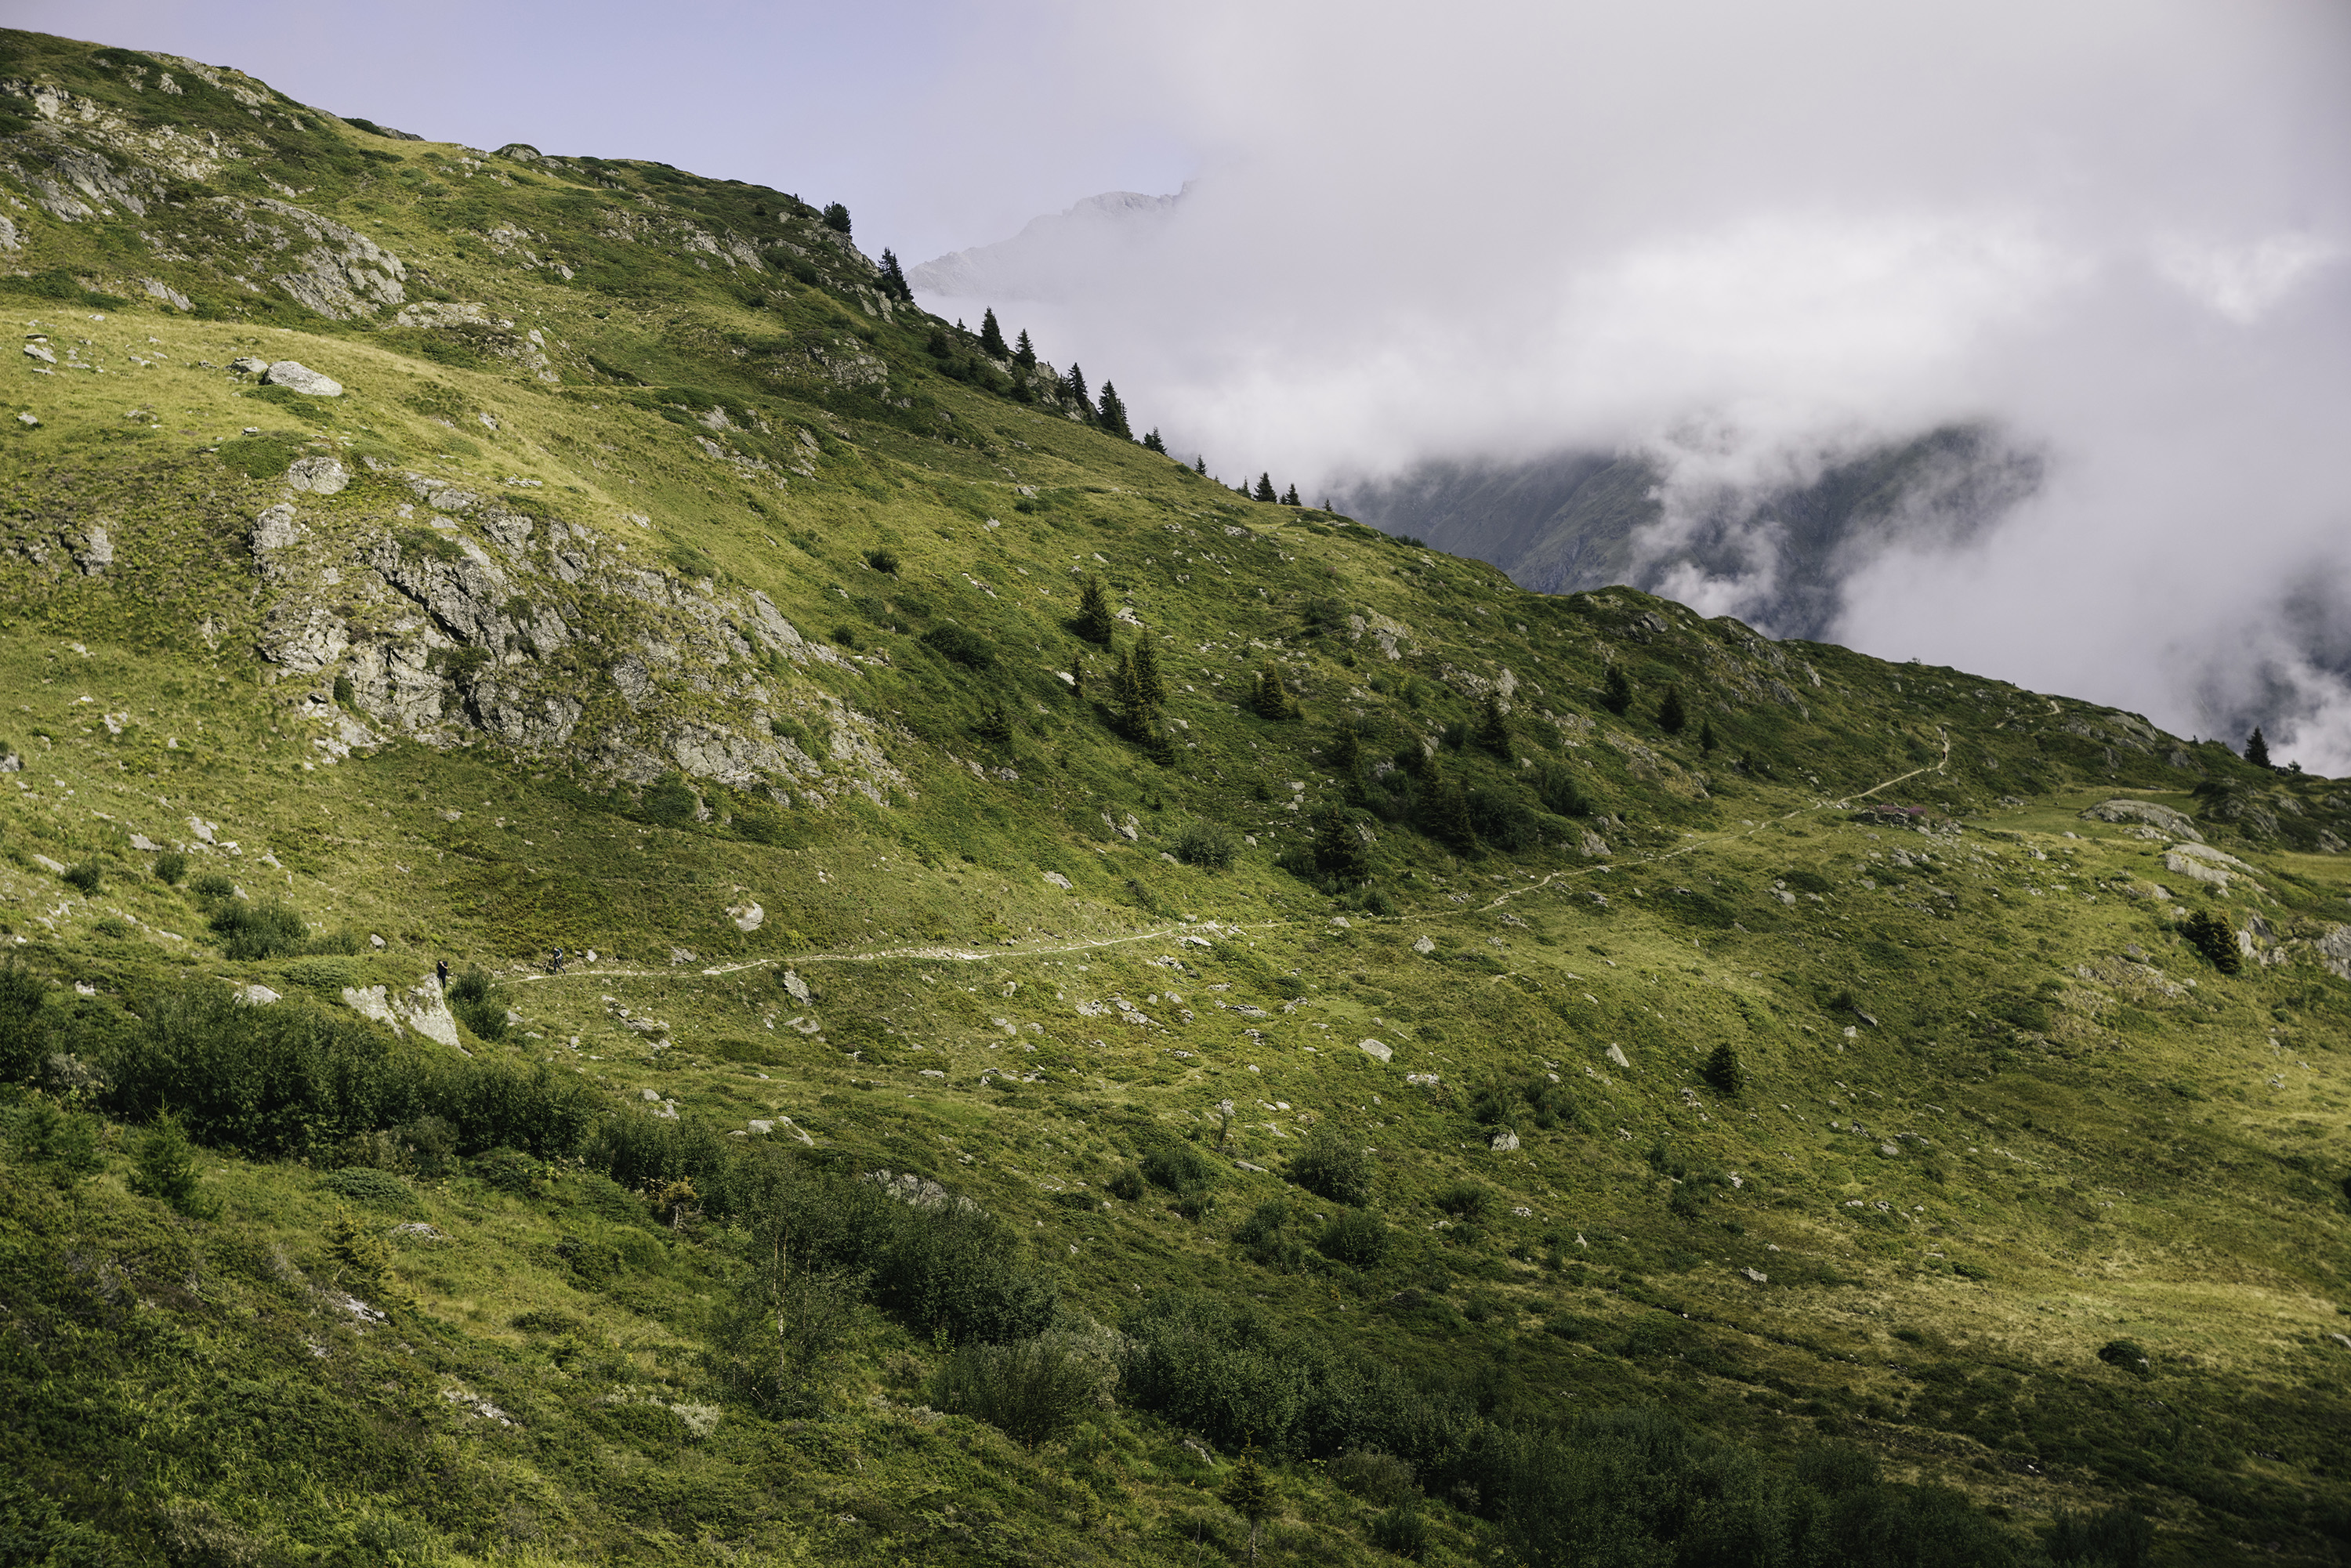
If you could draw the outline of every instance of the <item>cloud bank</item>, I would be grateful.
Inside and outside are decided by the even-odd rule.
[[[1114,377],[1135,413],[1230,479],[1269,468],[1309,491],[1439,457],[1513,460],[1567,448],[1646,447],[1668,460],[1660,550],[1678,523],[1740,491],[1799,481],[1855,451],[1953,422],[1988,422],[2042,459],[2043,484],[1987,530],[1897,545],[1858,568],[1837,634],[1876,654],[1943,662],[2120,704],[2189,734],[2265,721],[2281,754],[2331,773],[2351,767],[2351,12],[2329,4],[2089,0],[2072,5],[1680,0],[1647,7],[1206,5],[1152,18],[1070,7],[1053,30],[1082,76],[1071,99],[1154,119],[1197,152],[1197,183],[1150,225],[1089,225],[1040,299],[1005,309],[1053,357]],[[1677,584],[1700,604],[1736,612],[1745,588],[1738,577]]]

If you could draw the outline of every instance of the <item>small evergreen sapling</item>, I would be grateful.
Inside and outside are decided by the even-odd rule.
[[[1063,396],[1072,403],[1081,417],[1091,418],[1092,413],[1092,402],[1081,367],[1073,362],[1062,382]]]
[[[850,211],[843,203],[835,202],[829,204],[822,210],[822,223],[829,228],[844,235],[852,234],[852,222]]]
[[[1710,756],[1717,747],[1718,742],[1711,727],[1710,719],[1701,721],[1698,743],[1702,755]]]
[[[1300,507],[1303,505],[1296,486],[1292,482],[1281,497],[1280,504],[1290,507]]]
[[[1167,455],[1167,448],[1158,430],[1155,427],[1142,438],[1141,444],[1145,449],[1163,455]]]
[[[2241,970],[2242,958],[2236,938],[2227,923],[2208,911],[2198,911],[2180,927],[2183,937],[2223,975],[2234,975]]]
[[[1138,641],[1134,653],[1134,670],[1137,692],[1142,701],[1155,709],[1165,706],[1169,699],[1169,691],[1162,671],[1155,637],[1146,632]]]
[[[1489,691],[1481,700],[1475,740],[1480,747],[1507,761],[1513,758],[1513,737],[1509,716],[1503,708],[1499,694]]]
[[[1219,1497],[1249,1524],[1249,1563],[1254,1567],[1257,1561],[1259,1527],[1274,1511],[1275,1497],[1271,1484],[1251,1453],[1246,1453],[1220,1491]]]
[[[193,1146],[178,1119],[168,1111],[162,1113],[141,1145],[130,1183],[132,1192],[155,1198],[183,1217],[199,1219],[214,1218],[219,1206],[198,1188],[199,1174]]]
[[[1742,1092],[1746,1082],[1746,1073],[1736,1051],[1728,1041],[1715,1047],[1704,1066],[1703,1074],[1708,1083],[1723,1096],[1735,1097]]]

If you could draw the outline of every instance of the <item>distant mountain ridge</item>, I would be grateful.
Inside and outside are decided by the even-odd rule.
[[[1182,201],[1184,194],[1151,195],[1131,192],[1110,192],[1085,198],[1062,213],[1038,216],[1009,239],[953,252],[908,268],[908,281],[917,294],[963,299],[1033,300],[1058,298],[1104,251],[1148,240]]]

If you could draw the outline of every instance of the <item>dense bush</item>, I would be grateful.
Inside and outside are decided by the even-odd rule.
[[[452,1011],[476,1037],[488,1042],[504,1039],[509,1029],[505,1000],[498,992],[493,978],[478,967],[471,967],[449,984],[447,996]]]
[[[224,956],[233,960],[259,960],[297,955],[304,949],[308,933],[300,915],[291,907],[275,900],[251,902],[231,898],[214,910],[209,918],[210,928],[220,940]]]
[[[1238,839],[1227,824],[1209,819],[1196,818],[1187,821],[1179,829],[1175,841],[1174,853],[1178,860],[1186,864],[1212,869],[1225,869],[1231,865],[1238,853]]]
[[[1286,1170],[1290,1179],[1308,1190],[1334,1203],[1358,1207],[1371,1200],[1373,1182],[1373,1162],[1355,1141],[1326,1123],[1312,1129],[1303,1147],[1289,1158]]]
[[[956,623],[945,622],[925,632],[921,640],[942,656],[973,670],[986,670],[995,664],[995,655],[987,642],[978,634]]]
[[[1178,1195],[1194,1192],[1208,1185],[1214,1179],[1215,1166],[1195,1145],[1170,1141],[1150,1150],[1141,1162],[1141,1174],[1152,1183]]]
[[[1315,1240],[1316,1249],[1326,1257],[1356,1269],[1373,1269],[1385,1259],[1391,1239],[1387,1226],[1379,1215],[1367,1209],[1351,1208],[1331,1218]]]
[[[1096,1365],[1071,1347],[1047,1335],[1007,1344],[967,1343],[956,1351],[941,1375],[936,1396],[942,1408],[984,1420],[1031,1449],[1069,1431],[1099,1403],[1101,1376]]]
[[[46,1053],[47,1030],[42,1009],[47,986],[13,955],[0,968],[0,1080],[17,1082],[30,1076],[40,1064]]]

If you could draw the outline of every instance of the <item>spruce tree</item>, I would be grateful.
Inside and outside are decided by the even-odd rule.
[[[1272,1487],[1251,1454],[1247,1453],[1219,1493],[1222,1500],[1249,1524],[1249,1562],[1251,1568],[1257,1563],[1259,1533],[1261,1523],[1274,1512],[1275,1500]]]
[[[1735,1049],[1728,1042],[1722,1042],[1715,1048],[1705,1065],[1703,1074],[1707,1082],[1721,1095],[1735,1097],[1740,1093],[1746,1082],[1745,1071]]]
[[[826,226],[844,235],[852,234],[852,223],[849,209],[841,203],[836,202],[827,205],[822,212],[821,220]]]
[[[1113,383],[1105,380],[1098,404],[1098,423],[1104,431],[1125,439],[1132,439],[1124,404],[1116,392]]]
[[[1657,727],[1669,736],[1678,736],[1687,727],[1687,716],[1677,685],[1669,686],[1660,703],[1656,716]]]
[[[1134,665],[1138,692],[1144,702],[1153,708],[1164,706],[1168,700],[1169,695],[1157,655],[1155,640],[1147,631],[1138,641],[1134,654]]]
[[[1009,358],[1010,351],[991,307],[985,310],[979,339],[982,350],[993,360],[1003,361]]]
[[[1071,627],[1078,635],[1096,643],[1108,646],[1114,623],[1114,614],[1099,578],[1089,575],[1081,585],[1079,607]]]
[[[1711,727],[1710,719],[1702,720],[1698,739],[1701,754],[1710,756],[1719,743]]]
[[[1292,482],[1281,497],[1280,504],[1292,507],[1300,507],[1303,505],[1296,486]]]
[[[2273,766],[2266,740],[2262,729],[2257,726],[2246,741],[2243,755],[2245,760],[2255,766],[2267,768]]]
[[[1015,364],[1024,369],[1033,369],[1039,361],[1029,332],[1024,329],[1019,331],[1011,358]]]
[[[161,1200],[176,1212],[190,1218],[208,1219],[216,1217],[219,1207],[198,1188],[199,1174],[192,1144],[178,1119],[166,1109],[141,1143],[130,1184],[133,1192]]]
[[[1295,716],[1297,711],[1282,684],[1279,671],[1273,660],[1268,659],[1255,674],[1250,698],[1250,707],[1262,718],[1278,722]]]
[[[1207,472],[1206,468],[1204,455],[1196,455],[1196,460],[1195,470],[1196,474],[1205,476]]]
[[[1131,739],[1144,741],[1152,736],[1155,705],[1150,698],[1149,679],[1155,677],[1155,664],[1148,674],[1135,651],[1121,651],[1113,687],[1121,730]]]
[[[1167,447],[1155,426],[1143,437],[1141,444],[1145,449],[1164,455],[1167,454]]]
[[[1316,816],[1312,846],[1317,870],[1345,885],[1353,886],[1369,880],[1373,870],[1369,849],[1353,812],[1335,804],[1325,806]]]
[[[1513,739],[1509,717],[1503,708],[1498,693],[1489,690],[1481,700],[1476,738],[1479,746],[1506,761],[1513,757]]]
[[[1085,379],[1081,367],[1073,362],[1063,381],[1063,392],[1066,398],[1075,404],[1080,414],[1091,417],[1092,410]]]
[[[1262,503],[1275,503],[1277,496],[1270,478],[1270,474],[1262,473],[1254,491],[1254,499]]]
[[[1628,710],[1632,700],[1633,690],[1629,678],[1620,666],[1612,662],[1606,666],[1601,705],[1620,717]]]
[[[887,297],[909,303],[913,301],[911,287],[894,254],[885,246],[881,262],[879,286],[881,291]]]
[[[1441,756],[1431,756],[1425,760],[1415,797],[1418,822],[1424,831],[1459,852],[1467,852],[1476,845],[1475,831],[1469,814],[1467,791],[1452,769],[1447,768]]]

